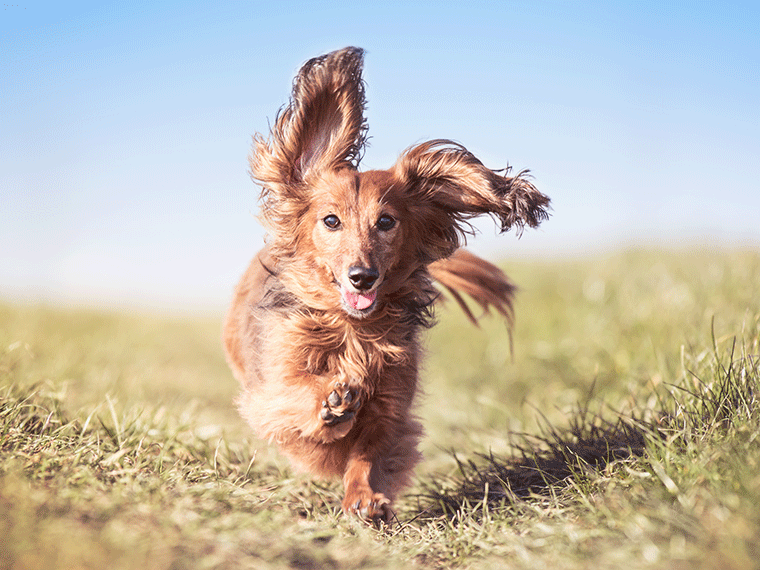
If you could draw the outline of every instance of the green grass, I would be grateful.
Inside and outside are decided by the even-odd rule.
[[[416,483],[399,502],[398,522],[379,530],[339,514],[341,485],[296,474],[274,449],[253,438],[231,405],[237,389],[220,349],[221,318],[176,318],[0,304],[0,568],[26,569],[65,568],[465,568],[760,568],[760,252],[703,250],[675,252],[631,251],[587,260],[512,262],[504,266],[520,286],[513,356],[504,324],[488,319],[474,330],[453,304],[439,311],[440,323],[427,337],[428,356],[423,374],[425,394],[418,410],[427,431]]]

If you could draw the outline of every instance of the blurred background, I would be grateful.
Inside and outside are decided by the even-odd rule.
[[[101,306],[134,306],[171,311],[218,310],[227,304],[235,282],[264,238],[256,219],[258,191],[247,174],[247,156],[253,132],[265,132],[289,94],[292,76],[307,58],[348,45],[365,47],[370,143],[362,167],[388,168],[405,147],[428,138],[454,138],[492,167],[530,168],[537,186],[552,198],[553,217],[539,229],[499,237],[487,219],[470,247],[494,260],[521,257],[551,259],[592,255],[632,247],[737,249],[760,247],[760,80],[760,7],[757,3],[603,2],[400,2],[348,3],[321,1],[291,2],[37,2],[17,0],[0,11],[0,299]]]

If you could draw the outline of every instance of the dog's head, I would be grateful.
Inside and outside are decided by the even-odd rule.
[[[363,50],[349,47],[308,61],[297,74],[290,103],[279,113],[268,140],[256,134],[250,160],[252,177],[262,185],[262,220],[270,232],[270,251],[279,264],[278,271],[311,307],[322,309],[343,308],[351,317],[362,318],[374,313],[382,303],[403,288],[406,280],[430,263],[452,254],[470,231],[469,218],[488,213],[498,220],[501,231],[538,225],[547,216],[548,198],[539,192],[522,173],[515,176],[490,170],[462,146],[447,140],[430,141],[407,149],[390,170],[357,171],[366,138],[364,86],[361,77]]]

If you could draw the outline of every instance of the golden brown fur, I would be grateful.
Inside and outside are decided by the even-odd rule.
[[[461,296],[466,292],[486,311],[491,306],[511,323],[513,286],[499,269],[459,247],[470,228],[466,220],[485,213],[494,216],[503,231],[538,225],[547,215],[548,200],[521,174],[489,170],[461,145],[441,139],[408,148],[390,170],[359,172],[358,165],[365,141],[363,51],[350,47],[307,61],[295,79],[291,101],[278,115],[268,140],[257,134],[250,159],[252,176],[262,187],[262,220],[269,232],[267,246],[255,257],[240,282],[225,324],[224,341],[228,361],[243,390],[237,402],[241,413],[260,437],[271,439],[299,466],[316,474],[342,476],[345,488],[343,509],[371,519],[391,517],[391,502],[409,481],[414,465],[421,459],[416,446],[423,430],[413,415],[420,355],[419,331],[432,324],[431,308],[438,295],[434,280],[446,288],[474,322],[475,318]]]

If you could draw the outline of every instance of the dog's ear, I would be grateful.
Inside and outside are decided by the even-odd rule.
[[[519,236],[526,225],[534,228],[548,217],[549,198],[537,190],[529,180],[526,170],[510,177],[510,168],[500,171],[490,170],[460,144],[446,140],[433,140],[407,149],[394,166],[395,173],[403,184],[416,211],[416,217],[422,225],[420,237],[426,242],[426,261],[446,257],[462,244],[466,234],[473,232],[467,220],[483,214],[490,214],[496,219],[502,233],[515,226]]]
[[[274,192],[284,198],[293,193],[299,194],[310,173],[345,167],[357,167],[365,144],[366,134],[364,85],[361,76],[364,51],[358,48],[350,47],[309,60],[304,64],[294,80],[292,95],[288,105],[279,112],[268,140],[260,135],[254,136],[253,148],[249,159],[252,178],[261,183],[264,189],[261,197],[266,201],[269,193]]]

